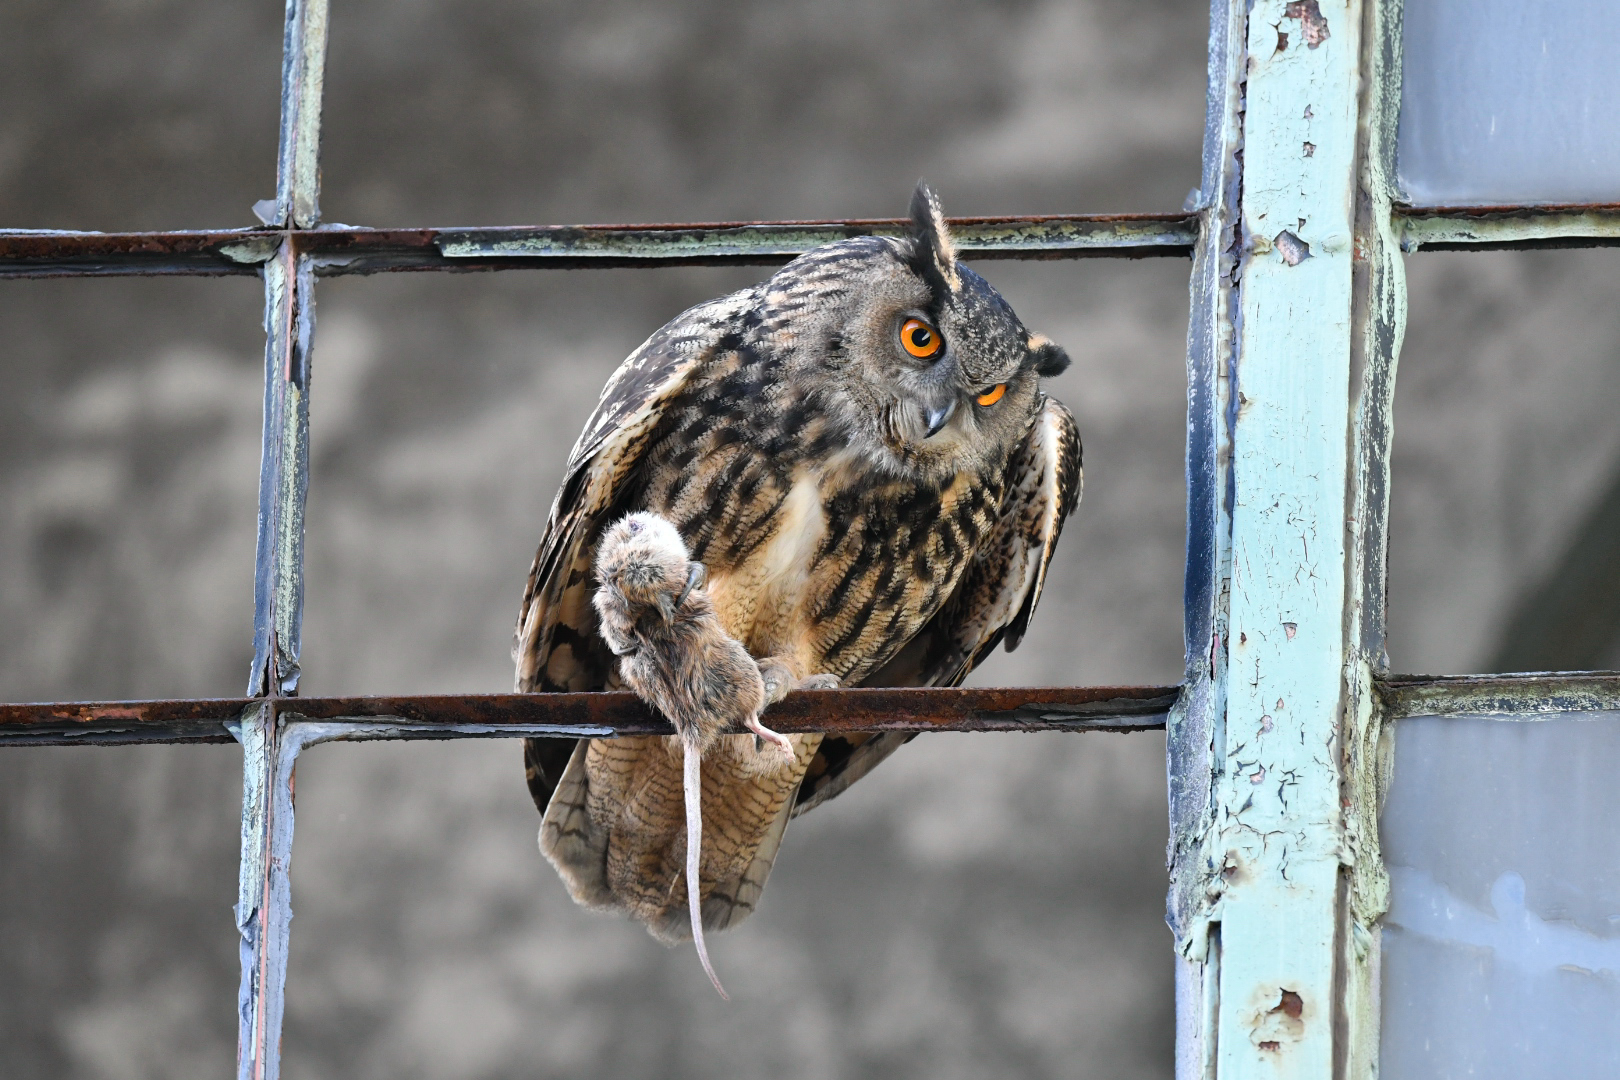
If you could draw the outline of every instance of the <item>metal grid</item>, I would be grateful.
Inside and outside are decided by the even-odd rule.
[[[265,282],[265,412],[255,584],[255,658],[245,699],[0,705],[0,746],[240,741],[245,756],[238,928],[241,935],[238,1078],[272,1080],[278,1073],[290,899],[291,773],[299,751],[320,741],[525,736],[611,737],[671,731],[628,693],[299,699],[303,518],[309,463],[308,396],[317,277],[390,271],[780,264],[817,245],[850,236],[900,232],[896,220],[381,230],[319,224],[318,156],[328,0],[287,0],[276,199],[263,229],[109,234],[65,231],[0,231],[0,277],[259,274]],[[1264,326],[1239,318],[1246,288],[1264,296],[1266,282],[1244,283],[1245,262],[1268,252],[1246,229],[1243,148],[1267,134],[1253,102],[1266,80],[1252,72],[1246,37],[1255,19],[1300,17],[1307,4],[1211,0],[1210,76],[1201,197],[1192,213],[952,219],[960,253],[970,259],[1192,256],[1189,376],[1186,680],[1179,687],[851,690],[800,693],[773,709],[773,725],[784,732],[1170,730],[1172,861],[1171,921],[1182,958],[1178,984],[1178,1072],[1183,1078],[1269,1076],[1218,1038],[1223,1025],[1220,925],[1210,908],[1215,813],[1221,808],[1234,592],[1234,441],[1240,428],[1235,367],[1265,358]],[[1502,714],[1620,708],[1620,676],[1584,674],[1434,678],[1387,675],[1382,660],[1390,405],[1405,301],[1398,256],[1409,251],[1620,245],[1620,206],[1401,207],[1392,200],[1394,118],[1399,99],[1400,0],[1346,0],[1343,15],[1362,32],[1348,59],[1324,50],[1317,78],[1339,79],[1351,113],[1335,132],[1359,198],[1352,224],[1354,321],[1340,327],[1361,370],[1351,420],[1346,599],[1337,602],[1345,632],[1344,709],[1325,719],[1342,752],[1327,774],[1346,810],[1340,833],[1368,827],[1376,742],[1385,722],[1407,715]],[[1331,993],[1339,1034],[1329,1039],[1333,1073],[1372,1076],[1376,1069],[1376,986],[1362,945]],[[1383,870],[1372,852],[1328,902],[1337,925],[1359,928],[1355,889]]]

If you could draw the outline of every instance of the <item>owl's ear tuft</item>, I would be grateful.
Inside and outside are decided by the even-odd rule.
[[[1064,349],[1040,334],[1032,334],[1028,342],[1031,358],[1031,366],[1040,377],[1053,377],[1059,375],[1068,368],[1071,362],[1068,355]]]
[[[919,181],[911,200],[909,237],[912,249],[911,264],[914,270],[927,281],[936,294],[936,300],[944,300],[942,293],[956,293],[962,285],[957,271],[955,248],[938,198],[925,181]]]

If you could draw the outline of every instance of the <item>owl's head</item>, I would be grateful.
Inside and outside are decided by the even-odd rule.
[[[795,307],[795,353],[815,364],[820,396],[852,448],[892,472],[943,478],[978,466],[999,464],[1023,438],[1041,401],[1039,379],[1061,373],[1070,362],[1062,347],[1027,330],[1003,297],[979,275],[957,261],[953,242],[937,198],[927,184],[919,184],[911,201],[909,233],[904,239],[866,237],[836,243],[805,255],[767,284],[766,305],[783,310]]]

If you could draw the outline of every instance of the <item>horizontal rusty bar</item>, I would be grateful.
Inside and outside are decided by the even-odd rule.
[[[176,700],[83,703],[0,704],[0,746],[154,743],[217,743],[234,741],[224,724],[239,721],[245,710],[258,704],[248,699],[184,699]]]
[[[1161,728],[1180,691],[1175,686],[1063,688],[863,689],[800,692],[773,707],[767,715],[773,728],[790,733],[884,731],[1129,731]],[[279,699],[278,710],[285,718],[337,725],[327,737],[361,739],[407,739],[544,735],[586,737],[667,734],[673,730],[630,693],[524,694]],[[231,741],[224,725],[236,722],[261,699],[241,699],[0,705],[0,745],[40,745]]]
[[[0,278],[163,274],[218,275],[253,273],[272,256],[283,236],[292,236],[297,252],[313,257],[322,275],[359,274],[411,270],[480,270],[526,268],[651,267],[677,265],[777,265],[823,243],[854,236],[899,233],[905,224],[895,219],[824,222],[764,222],[469,228],[379,229],[339,226],[281,231],[261,229],[136,233],[0,231]],[[1198,217],[1186,214],[1050,216],[951,219],[961,254],[970,259],[1043,259],[1188,255],[1198,236]]]
[[[231,230],[125,233],[31,231],[0,231],[0,278],[36,278],[73,276],[186,275],[216,276],[257,274],[260,264],[273,254],[280,236],[263,230]]]
[[[1396,214],[1402,249],[1408,253],[1420,250],[1480,250],[1570,248],[1620,245],[1620,204],[1560,204],[1529,206],[1396,207]]]
[[[1478,715],[1538,719],[1550,714],[1568,712],[1620,711],[1620,672],[1539,672],[1533,673],[1450,676],[1395,675],[1378,681],[1377,688],[1387,717]]]

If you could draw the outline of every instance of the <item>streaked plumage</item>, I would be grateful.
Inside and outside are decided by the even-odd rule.
[[[919,186],[908,239],[866,237],[830,244],[801,256],[762,284],[688,310],[653,335],[612,377],[572,454],[529,578],[514,647],[519,691],[590,690],[620,685],[592,606],[593,562],[601,530],[630,511],[649,510],[675,522],[692,556],[708,568],[707,594],[721,625],[759,660],[773,699],[824,672],[845,685],[956,685],[999,643],[1014,648],[1027,629],[1061,525],[1080,497],[1080,443],[1069,411],[1040,392],[1037,380],[1066,366],[1063,350],[1025,329],[994,289],[956,259],[936,200]],[[690,929],[678,914],[650,919],[636,910],[632,893],[678,890],[679,865],[671,847],[683,821],[679,785],[660,778],[672,739],[525,742],[530,789],[545,814],[540,843],[582,903],[627,909],[664,940],[684,938]],[[905,741],[903,735],[871,737],[791,736],[796,761],[778,776],[747,776],[716,754],[704,760],[703,923],[718,930],[744,919],[757,902],[789,816],[833,797]],[[635,889],[606,872],[606,854],[628,830],[659,837]],[[909,318],[937,330],[938,354],[922,361],[898,336]]]

